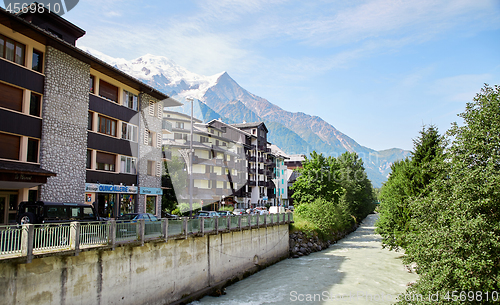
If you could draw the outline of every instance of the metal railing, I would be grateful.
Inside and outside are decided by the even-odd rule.
[[[21,240],[22,232],[23,228],[16,226],[0,226],[0,257],[4,257],[15,256],[20,255],[22,250],[21,247]]]
[[[36,255],[66,251],[72,251],[77,255],[81,250],[102,247],[113,247],[117,245],[129,243],[143,243],[147,240],[155,240],[162,239],[166,241],[170,238],[186,238],[190,235],[213,233],[230,230],[245,230],[256,227],[288,223],[293,222],[293,213],[284,214],[256,215],[246,215],[209,218],[191,219],[185,218],[176,220],[168,219],[163,219],[153,222],[140,220],[136,222],[111,220],[106,222],[94,222],[84,223],[76,222],[60,224],[44,224],[8,225],[0,226],[0,259],[6,259],[22,257],[26,257],[28,262]]]

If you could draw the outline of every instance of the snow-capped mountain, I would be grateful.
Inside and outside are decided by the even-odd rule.
[[[81,47],[82,50],[126,73],[173,97],[174,96],[184,97],[189,96],[201,100],[208,89],[214,86],[219,78],[224,72],[211,76],[204,76],[193,73],[165,57],[147,54],[136,59],[129,61],[122,58],[114,58],[93,49],[86,47]]]
[[[337,156],[346,151],[357,152],[363,159],[368,176],[377,188],[387,179],[392,163],[409,155],[409,152],[399,149],[391,149],[378,152],[372,149],[362,146],[327,122],[317,116],[313,116],[300,112],[295,113],[289,112],[273,104],[267,100],[251,93],[244,89],[225,72],[210,76],[199,75],[191,72],[165,57],[148,54],[130,61],[124,59],[111,57],[84,46],[83,50],[111,65],[180,101],[185,101],[186,96],[193,97],[199,101],[198,110],[194,112],[198,118],[206,121],[219,118],[229,123],[240,123],[244,121],[264,121],[270,132],[268,140],[290,154],[307,154],[314,150],[323,154]],[[177,111],[188,113],[190,107],[180,107]]]

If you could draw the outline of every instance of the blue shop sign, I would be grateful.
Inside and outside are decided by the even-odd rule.
[[[140,194],[151,195],[161,195],[163,194],[163,190],[160,188],[141,187],[140,187]]]
[[[102,184],[86,183],[85,187],[85,191],[88,192],[112,193],[114,193],[137,194],[137,190],[138,190],[137,186],[114,185],[106,184]]]

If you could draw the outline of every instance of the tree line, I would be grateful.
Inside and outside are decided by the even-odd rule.
[[[392,249],[403,249],[405,253],[403,260],[407,264],[416,263],[419,280],[407,289],[407,295],[439,295],[438,301],[431,304],[443,304],[452,301],[474,304],[485,304],[494,301],[493,291],[499,301],[500,275],[500,86],[491,87],[486,84],[475,97],[458,116],[463,119],[463,124],[453,123],[450,129],[442,136],[435,126],[424,127],[415,141],[411,157],[393,164],[391,174],[381,190],[380,218],[377,224],[377,232],[382,236],[384,245]],[[425,298],[418,303],[431,303]],[[412,303],[401,299],[402,304]]]

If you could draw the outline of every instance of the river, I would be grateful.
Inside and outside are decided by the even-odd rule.
[[[288,259],[280,262],[226,288],[226,295],[215,297],[208,296],[190,304],[246,304],[250,305],[273,304],[394,304],[397,296],[406,290],[407,283],[417,281],[418,275],[407,272],[401,261],[401,253],[382,249],[380,235],[374,233],[375,223],[378,218],[378,214],[370,214],[362,223],[358,229],[328,249],[295,259]]]

